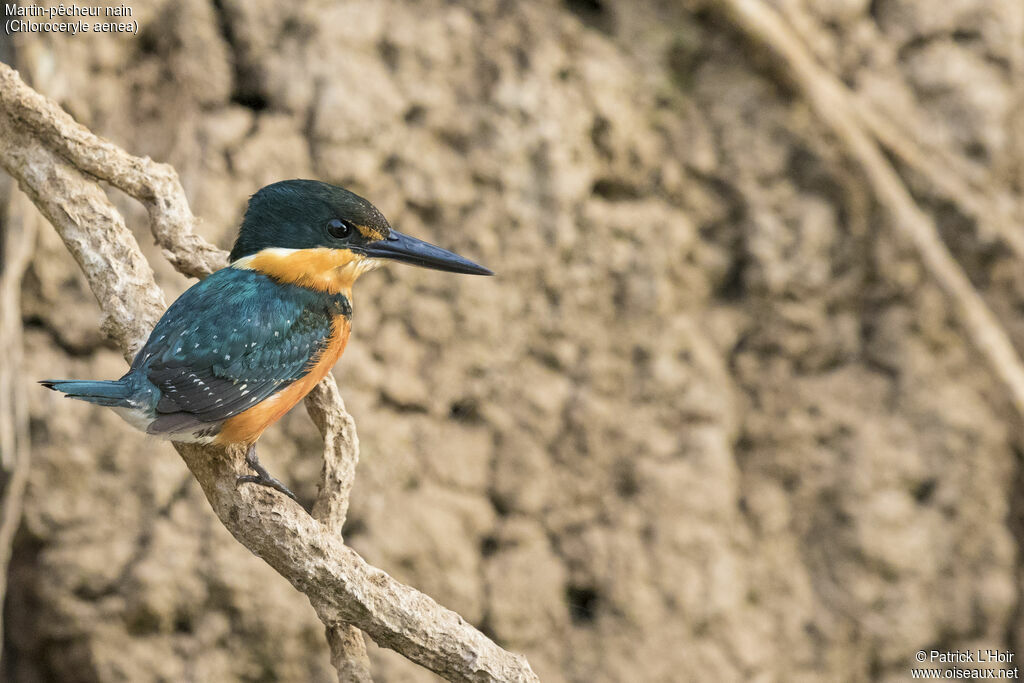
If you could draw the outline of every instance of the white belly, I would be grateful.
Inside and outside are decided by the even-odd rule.
[[[150,434],[147,429],[154,420],[143,411],[136,409],[120,407],[113,407],[112,410],[120,417],[133,427],[151,436],[164,440],[189,443],[208,444],[214,441],[216,434],[211,434],[210,425],[206,425],[200,429],[177,432]]]

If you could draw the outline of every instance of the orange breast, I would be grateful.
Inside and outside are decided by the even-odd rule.
[[[218,443],[224,444],[235,443],[252,444],[258,439],[264,430],[279,419],[311,391],[314,386],[331,370],[340,357],[347,343],[351,328],[349,320],[343,316],[338,316],[334,322],[332,334],[327,347],[320,354],[311,370],[304,377],[247,410],[226,420],[222,425],[221,430],[216,439]]]

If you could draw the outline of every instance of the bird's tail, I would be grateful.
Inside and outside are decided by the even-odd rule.
[[[128,407],[131,390],[127,382],[123,380],[105,381],[75,380],[43,380],[38,382],[47,388],[62,392],[68,397],[108,407]]]

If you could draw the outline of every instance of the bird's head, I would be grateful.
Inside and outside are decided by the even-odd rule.
[[[454,253],[394,230],[380,211],[365,199],[343,188],[317,181],[296,179],[278,182],[262,188],[251,197],[238,237],[230,255],[233,267],[259,270],[280,280],[326,291],[347,291],[359,275],[390,260],[450,272],[492,276],[491,271]]]

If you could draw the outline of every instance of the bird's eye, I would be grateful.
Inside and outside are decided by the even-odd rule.
[[[337,239],[343,239],[348,237],[352,234],[354,227],[350,222],[339,219],[331,219],[327,224],[326,228],[329,235]]]

